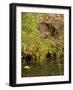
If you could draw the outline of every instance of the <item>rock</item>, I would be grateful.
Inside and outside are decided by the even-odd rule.
[[[24,66],[24,69],[30,69],[30,66]]]

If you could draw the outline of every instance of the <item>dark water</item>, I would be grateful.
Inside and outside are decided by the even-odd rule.
[[[46,62],[48,61],[41,63],[37,63],[33,62],[29,63],[24,63],[22,60],[22,77],[30,77],[43,76],[53,76],[64,75],[64,64],[63,63],[51,62]],[[25,66],[28,66],[30,68],[25,68]]]

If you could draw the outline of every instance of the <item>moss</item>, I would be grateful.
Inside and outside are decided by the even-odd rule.
[[[42,62],[47,59],[46,56],[49,52],[51,55],[52,60],[53,58],[55,59],[61,56],[62,59],[64,52],[64,38],[63,34],[64,36],[63,32],[64,34],[63,28],[64,30],[64,16],[59,14],[58,15],[56,14],[45,14],[29,13],[22,13],[22,28],[21,37],[22,35],[21,39],[22,41],[21,45],[22,49],[22,53],[26,53],[21,55],[24,57],[28,54],[32,55],[32,61],[37,61]],[[50,24],[52,25],[51,27],[47,29],[49,33],[48,33],[46,38],[44,38],[44,34],[45,30],[40,33],[40,30],[39,32],[38,27],[39,23],[45,23],[46,26]],[[42,27],[43,28],[45,29],[43,24]],[[54,38],[55,35],[58,38]]]

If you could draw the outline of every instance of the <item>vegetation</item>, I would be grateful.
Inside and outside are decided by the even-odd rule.
[[[32,76],[47,75],[52,75],[51,73],[47,74],[48,68],[45,75],[45,72],[43,70],[44,74],[40,74],[36,73],[35,75],[34,74],[28,75],[30,73],[27,73],[28,70],[25,70],[24,66],[28,65],[32,67],[31,64],[33,64],[35,66],[39,67],[39,63],[41,66],[42,64],[44,69],[44,64],[47,62],[48,63],[46,68],[50,67],[51,68],[49,65],[50,65],[50,62],[51,63],[52,68],[55,62],[57,66],[55,67],[60,67],[60,64],[62,68],[61,72],[63,73],[53,73],[53,75],[60,75],[64,74],[63,70],[64,66],[63,64],[64,60],[64,16],[61,14],[48,14],[32,13],[22,13],[22,30],[21,34],[22,34],[21,40],[22,40],[21,44],[22,50],[21,48],[22,58],[22,76]],[[24,75],[24,72],[26,72],[26,74]],[[34,73],[36,70],[38,69],[34,70]],[[33,70],[32,68],[31,70]]]

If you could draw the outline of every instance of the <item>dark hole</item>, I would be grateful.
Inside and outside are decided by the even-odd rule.
[[[27,56],[26,54],[25,62],[29,63],[32,59],[32,55],[28,54]]]
[[[56,61],[57,57],[57,54],[55,53],[54,52],[52,56],[54,61]]]
[[[51,53],[47,53],[46,57],[48,61],[52,61],[51,60],[52,56],[51,58]]]

